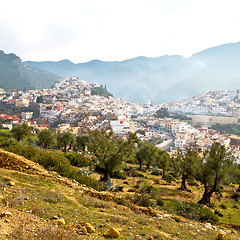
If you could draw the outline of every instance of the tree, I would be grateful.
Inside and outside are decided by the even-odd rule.
[[[31,133],[31,128],[25,123],[21,124],[23,125],[14,125],[11,131],[14,137],[18,142],[24,138],[25,137],[30,135]]]
[[[89,131],[89,144],[88,148],[92,155],[96,156],[98,160],[98,165],[103,168],[105,172],[104,175],[103,180],[110,180],[110,173],[119,169],[121,165],[123,160],[131,154],[132,154],[132,149],[135,145],[132,143],[137,143],[138,139],[136,138],[136,134],[131,134],[126,141],[122,139],[115,139],[113,131],[108,132],[104,129],[100,130],[96,129],[97,130]]]
[[[205,152],[203,158],[199,158],[196,164],[196,168],[197,170],[195,174],[196,179],[200,181],[204,186],[204,192],[201,200],[197,203],[207,205],[211,205],[211,202],[210,202],[212,194],[218,190],[220,183],[224,180],[226,175],[229,170],[232,163],[233,163],[233,159],[230,153],[228,153],[225,147],[219,143],[217,142],[216,142],[212,145],[210,150]]]
[[[176,171],[178,171],[181,176],[181,185],[180,189],[183,190],[187,190],[186,181],[189,176],[190,176],[194,177],[197,170],[196,167],[196,163],[199,157],[199,154],[197,150],[191,149],[189,148],[188,150],[187,148],[185,153],[179,152],[177,158],[173,159],[174,163],[173,165]]]
[[[76,143],[77,149],[83,151],[81,152],[85,153],[86,147],[88,145],[89,141],[89,136],[87,135],[78,135],[76,138]]]
[[[43,96],[42,95],[38,97],[37,96],[36,103],[43,103]]]
[[[60,136],[58,136],[59,146],[63,145],[64,147],[64,152],[68,151],[67,150],[67,146],[72,144],[74,140],[74,137],[72,133],[68,132],[67,132],[60,133]]]
[[[158,150],[158,148],[152,144],[146,143],[144,143],[142,147],[136,152],[136,158],[139,162],[139,169],[142,169],[143,164],[145,163],[147,168],[149,169],[153,162],[154,163],[155,161],[157,156]]]
[[[158,110],[156,112],[154,116],[154,117],[159,118],[163,118],[171,116],[170,115],[167,108],[161,107],[163,108],[161,108]]]
[[[236,191],[239,192],[240,192],[240,164],[235,163],[232,168],[231,174],[234,180],[234,182],[235,180],[238,185],[239,183],[239,185]]]
[[[163,170],[162,174],[162,178],[164,178],[166,174],[166,170],[168,169],[170,161],[170,157],[168,153],[166,151],[162,150],[159,149],[157,153],[156,159],[156,163],[157,167],[158,167]]]
[[[54,144],[55,139],[55,135],[53,133],[50,129],[45,129],[41,131],[38,134],[39,145],[43,146],[46,149]]]

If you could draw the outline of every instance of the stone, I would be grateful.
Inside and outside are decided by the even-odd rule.
[[[156,217],[159,219],[163,219],[163,215],[162,215],[158,213],[157,213]]]
[[[106,236],[110,237],[117,238],[120,236],[120,232],[115,228],[114,227],[110,229],[109,230],[106,235]]]
[[[16,185],[15,182],[11,181],[9,181],[9,186],[15,186]]]
[[[11,217],[12,215],[12,213],[10,212],[2,212],[1,214],[0,212],[0,217]]]
[[[58,220],[57,218],[56,224],[59,225],[65,225],[66,223],[64,219],[63,218],[59,218]]]
[[[226,237],[226,233],[222,231],[221,230],[218,234],[217,239],[220,240],[224,240]]]
[[[88,233],[90,233],[95,232],[95,228],[89,223],[86,223],[85,227],[86,227]]]
[[[212,228],[212,227],[211,223],[205,223],[204,227],[207,229],[211,230]]]
[[[87,228],[83,226],[78,230],[83,234],[87,234],[88,232]]]
[[[164,214],[164,218],[170,218],[171,216],[172,215],[166,214]]]
[[[51,220],[52,219],[55,220],[60,218],[57,216],[52,216]]]

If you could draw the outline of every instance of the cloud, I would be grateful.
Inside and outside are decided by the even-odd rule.
[[[240,41],[238,24],[240,16],[238,12],[240,5],[239,0],[200,0],[130,0],[87,0],[50,1],[44,0],[40,1],[24,0],[10,0],[1,3],[0,28],[0,35],[1,39],[0,48],[9,52],[14,52],[25,60],[58,60],[66,58],[76,62],[87,61],[92,59],[113,60],[121,60],[141,55],[154,57],[169,54],[182,54],[186,56],[206,48],[224,43]]]

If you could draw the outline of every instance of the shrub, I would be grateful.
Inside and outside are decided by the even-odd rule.
[[[206,208],[204,208],[196,204],[190,203],[181,203],[177,208],[177,213],[182,216],[187,218],[203,222],[207,221],[213,223],[217,223],[219,220],[217,216],[213,213],[212,213],[210,209]]]
[[[38,163],[44,167],[45,168],[51,171],[54,171],[65,177],[72,179],[74,179],[80,183],[98,190],[100,189],[100,185],[97,180],[91,178],[81,173],[79,173],[74,169],[70,163],[70,161],[65,157],[63,153],[52,151],[42,151],[32,146],[19,144],[15,144],[17,145],[12,145],[7,148],[7,150],[14,153],[24,157],[28,159]]]
[[[166,175],[163,179],[170,183],[173,181],[175,181],[175,179],[171,174],[167,174],[169,175]]]
[[[156,166],[154,166],[152,171],[151,174],[152,175],[156,175],[157,176],[161,174],[161,170]]]
[[[215,210],[214,214],[218,215],[219,217],[223,217],[223,214],[217,210]]]
[[[78,167],[83,167],[92,166],[93,162],[89,159],[78,153],[66,153],[64,156],[70,161],[71,165]]]
[[[240,199],[240,193],[236,192],[234,192],[231,197],[233,197],[231,198],[237,201]]]
[[[223,203],[224,204],[222,204],[219,206],[223,209],[227,209],[227,205]]]
[[[149,195],[144,193],[143,193],[139,195],[136,195],[133,200],[134,203],[140,206],[147,207],[151,206],[151,208],[154,204],[152,200],[151,200]]]
[[[157,205],[160,206],[164,206],[164,203],[162,199],[160,198],[158,198],[157,201]]]

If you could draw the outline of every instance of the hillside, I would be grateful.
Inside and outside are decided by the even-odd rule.
[[[222,89],[234,90],[240,88],[240,43],[232,43],[210,48],[195,54],[188,58],[180,56],[163,56],[155,58],[139,57],[123,61],[107,62],[96,60],[84,63],[75,64],[68,60],[56,62],[25,62],[28,66],[35,67],[50,71],[62,77],[75,76],[90,82],[98,82],[103,85],[106,85],[110,92],[117,96],[130,101],[146,103],[150,98],[153,103],[160,103],[178,99],[182,97],[189,97],[197,95],[208,90],[224,90]]]
[[[145,181],[152,185],[161,189],[161,196],[164,200],[166,206],[161,209],[154,209],[150,207],[140,207],[134,204],[129,205],[123,202],[128,198],[133,197],[136,190],[132,190],[135,184],[140,184],[143,177],[128,177],[126,180],[114,179],[115,184],[120,184],[124,186],[124,190],[119,192],[110,193],[106,192],[99,192],[81,185],[75,181],[67,179],[53,172],[49,172],[37,164],[17,155],[0,150],[0,192],[1,196],[0,211],[0,239],[57,239],[107,239],[106,234],[111,227],[117,228],[120,232],[120,236],[118,239],[176,239],[202,239],[206,240],[211,239],[215,239],[221,231],[226,233],[226,239],[238,240],[240,236],[239,233],[228,225],[222,223],[214,226],[208,223],[202,223],[176,215],[165,210],[167,206],[173,208],[176,203],[184,200],[193,201],[199,197],[195,187],[191,187],[192,192],[180,192],[174,183],[169,183],[159,178],[159,176],[154,176],[147,173],[143,173]],[[82,235],[87,223],[94,227],[94,232]],[[237,214],[238,209],[235,209],[235,214],[237,218]],[[94,177],[99,178],[96,174]],[[235,227],[240,225],[234,224]]]
[[[37,69],[27,66],[23,64],[20,58],[14,54],[6,54],[2,51],[0,51],[0,88],[3,88],[4,90],[13,89],[25,90],[28,89],[36,89],[49,88],[53,86],[54,82],[61,78],[52,73],[48,72],[44,70]]]

